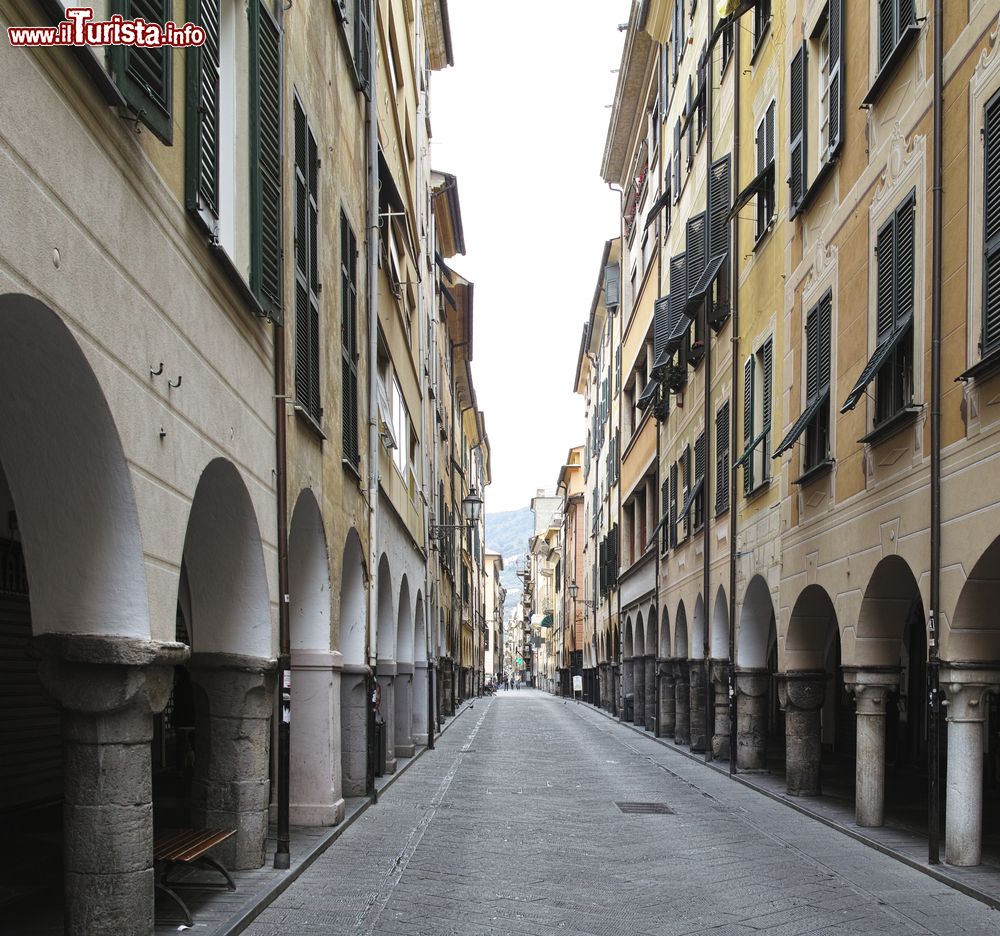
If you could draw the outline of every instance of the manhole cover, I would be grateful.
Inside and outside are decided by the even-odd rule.
[[[663,815],[667,814],[671,815],[675,813],[667,804],[660,802],[616,802],[616,805],[623,814],[632,815],[649,815],[658,814]]]

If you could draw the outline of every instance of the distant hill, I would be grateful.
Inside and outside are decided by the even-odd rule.
[[[516,574],[516,562],[523,558],[527,550],[528,541],[534,530],[534,520],[530,506],[516,510],[491,513],[486,513],[486,546],[488,550],[499,553],[503,556],[504,566],[502,581],[507,592],[504,610],[505,620],[521,600],[521,583]]]

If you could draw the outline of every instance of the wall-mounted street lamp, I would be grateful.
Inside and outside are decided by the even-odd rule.
[[[465,523],[457,524],[431,524],[429,528],[429,536],[431,540],[439,540],[444,530],[462,530],[477,523],[480,519],[484,502],[474,485],[462,502],[462,511]]]
[[[575,601],[577,600],[578,590],[578,585],[574,582],[568,585],[569,596]],[[597,606],[595,601],[583,598],[584,599],[579,599],[586,607],[591,609]]]

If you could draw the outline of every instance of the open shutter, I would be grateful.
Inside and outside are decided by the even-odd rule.
[[[188,0],[188,18],[202,27],[206,33],[204,45],[189,47],[186,51],[186,125],[185,129],[186,185],[186,206],[189,210],[206,212],[209,217],[218,220],[219,76],[219,34],[220,0]]]
[[[606,593],[607,589],[607,540],[605,539],[599,543],[599,588],[602,595]]]
[[[673,202],[678,203],[681,193],[681,174],[680,170],[681,150],[681,122],[679,117],[675,125],[674,134],[673,167],[672,194]]]
[[[669,314],[670,298],[669,294],[657,299],[654,304],[654,319],[653,323],[654,345],[654,360],[658,358],[665,345],[669,330]]]
[[[731,159],[728,153],[712,164],[708,181],[708,203],[709,211],[708,234],[708,257],[710,258],[729,253],[729,216],[731,208],[730,182],[731,168]]]
[[[706,498],[707,481],[706,470],[707,444],[707,437],[708,427],[698,436],[695,443],[694,466],[694,484],[701,484],[701,491],[697,496],[694,504],[695,518],[695,526],[699,526],[704,522]]]
[[[605,306],[610,309],[618,306],[620,302],[620,271],[617,264],[608,264],[605,269]]]
[[[828,292],[820,302],[818,316],[818,355],[817,374],[817,394],[831,385],[831,363],[832,305],[832,292]]]
[[[686,445],[683,452],[682,457],[683,471],[681,481],[685,501],[691,489],[692,480],[691,476],[692,468],[692,453],[690,445]],[[685,538],[690,534],[691,528],[691,523],[690,508],[684,514],[682,518],[684,526],[684,534]]]
[[[984,356],[1000,347],[1000,92],[991,99],[986,108],[984,128],[984,249],[981,352]]]
[[[669,547],[669,517],[670,513],[669,490],[669,480],[664,480],[661,485],[661,551],[666,552]]]
[[[346,216],[341,214],[341,273],[342,399],[341,403],[342,413],[343,458],[357,468],[360,462],[359,417],[358,413],[357,328],[356,266],[357,250],[356,239]]]
[[[811,403],[818,394],[820,386],[819,324],[820,310],[817,305],[807,315],[805,330],[805,375],[807,403]]]
[[[729,418],[729,402],[725,401],[716,414],[716,514],[728,509],[729,503],[729,437],[730,433]]]
[[[753,416],[754,406],[753,396],[754,374],[754,358],[752,355],[745,361],[744,393],[744,450],[748,449],[754,438]],[[753,489],[753,473],[752,469],[753,461],[752,457],[745,462],[744,477],[744,493],[749,494]]]
[[[678,464],[676,461],[671,464],[670,469],[669,514],[670,518],[669,523],[669,542],[671,547],[676,547],[678,541],[677,534],[677,523],[679,522],[678,511]]]
[[[894,289],[893,328],[897,327],[914,309],[915,263],[915,193],[914,190],[896,210],[896,222],[894,261]]]
[[[371,94],[370,84],[372,32],[369,17],[369,0],[356,0],[355,5],[354,58],[358,88],[369,98]]]
[[[707,263],[706,252],[706,217],[704,211],[689,220],[686,227],[686,273],[685,304],[691,289],[698,281],[704,272]],[[673,285],[670,290],[673,294]]]
[[[172,145],[172,49],[169,45],[158,48],[120,45],[108,47],[112,77],[132,111],[165,144]],[[139,18],[162,25],[171,20],[171,0],[114,0],[110,12],[119,14],[126,20]]]
[[[844,0],[829,0],[829,82],[828,86],[829,128],[829,137],[828,152],[830,157],[834,156],[839,150],[843,138],[842,127],[844,116],[843,76],[844,70]]]
[[[763,368],[763,376],[762,383],[763,389],[762,412],[762,430],[769,431],[771,427],[772,407],[773,361],[773,339],[768,339],[762,350]],[[767,448],[767,441],[765,437],[765,453]]]
[[[260,0],[252,0],[249,7],[250,41],[250,180],[252,246],[251,255],[251,286],[265,314],[277,323],[281,324],[281,168],[280,31],[268,5]]]
[[[879,343],[888,338],[892,331],[893,320],[894,270],[895,216],[891,216],[879,229],[876,242],[877,288],[877,339]]]
[[[687,286],[688,282],[686,271],[686,254],[682,253],[671,258],[670,265],[670,296],[675,308],[683,310],[686,305],[688,292]]]
[[[894,49],[895,41],[894,21],[895,17],[895,8],[900,0],[879,0],[879,13],[878,17],[879,27],[878,45],[879,49],[879,68],[882,68]]]
[[[806,188],[806,118],[805,114],[806,98],[806,46],[804,42],[792,60],[790,75],[790,194],[792,207],[797,209],[803,198]]]

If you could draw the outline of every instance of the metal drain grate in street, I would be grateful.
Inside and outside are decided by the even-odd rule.
[[[615,804],[622,813],[628,815],[672,815],[676,813],[665,803],[659,802],[638,802],[624,801]]]

